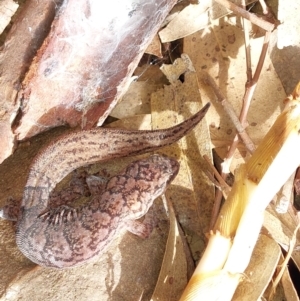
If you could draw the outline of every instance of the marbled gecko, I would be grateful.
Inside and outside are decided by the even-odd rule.
[[[163,156],[155,155],[143,160],[133,162],[121,173],[111,178],[108,182],[102,194],[94,196],[83,206],[78,209],[63,205],[53,209],[49,207],[49,194],[64,177],[76,168],[101,161],[150,152],[175,142],[184,136],[196,126],[204,116],[211,104],[207,104],[203,109],[185,121],[171,128],[149,131],[140,131],[100,128],[74,133],[63,137],[48,146],[37,155],[30,169],[17,219],[16,232],[16,241],[19,248],[30,260],[42,266],[61,268],[71,267],[82,264],[103,251],[112,240],[121,228],[129,226],[131,222],[145,215],[155,199],[165,191],[167,185],[175,178],[179,168],[179,164],[176,160]]]

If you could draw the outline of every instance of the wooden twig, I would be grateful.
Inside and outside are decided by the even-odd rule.
[[[208,163],[211,170],[212,170],[215,177],[219,184],[218,187],[219,188],[227,195],[231,188],[230,187],[225,181],[219,173],[215,167],[211,162],[207,155],[203,155],[203,157],[207,163]]]
[[[250,153],[254,153],[255,147],[253,143],[247,134],[244,129],[236,115],[231,105],[224,97],[214,81],[208,73],[204,79],[212,88],[219,102],[223,105],[224,109],[231,119],[235,126],[240,136]],[[226,157],[222,165],[222,172],[221,177],[225,180],[229,171],[229,167],[230,167],[234,152],[237,147],[239,139],[238,140],[238,135],[236,135],[230,147]],[[215,199],[212,211],[212,215],[210,223],[210,229],[212,229],[218,216],[221,205],[222,198],[224,193],[218,188],[216,191]]]
[[[270,37],[270,32],[266,32],[262,49],[260,56],[255,72],[251,81],[246,83],[246,90],[243,99],[243,104],[240,115],[239,119],[242,125],[245,126],[246,122],[247,115],[253,95],[257,85],[258,80],[260,76],[261,72],[265,59],[269,43]]]
[[[248,12],[242,8],[231,2],[227,0],[217,0],[215,1],[222,5],[226,8],[232,11],[236,14],[248,20],[267,31],[272,31],[275,27],[275,25],[256,16],[256,15],[249,12]]]
[[[222,174],[223,179],[226,179],[234,153],[237,148],[239,140],[239,136],[241,137],[250,153],[252,153],[255,147],[246,133],[244,129],[247,123],[247,115],[250,105],[263,65],[268,48],[271,31],[275,28],[274,24],[264,20],[236,5],[227,0],[216,0],[216,1],[237,14],[266,30],[264,41],[261,53],[254,75],[252,76],[250,47],[248,23],[244,19],[245,42],[246,60],[247,80],[245,93],[243,99],[243,103],[239,118],[239,122],[237,122],[237,118],[233,117],[233,110],[221,94],[218,88],[214,88],[216,86],[213,80],[208,80],[213,88],[217,97],[222,104],[225,110],[235,125],[239,135],[235,135],[222,165]],[[212,228],[218,215],[219,209],[221,204],[222,194],[221,190],[217,190],[215,200],[211,221],[211,228]],[[262,4],[264,14],[269,16],[271,13],[270,9],[265,4],[264,0],[260,0],[261,6]]]
[[[265,2],[264,0],[259,0],[259,2],[260,4],[264,15],[267,15],[269,12],[268,7]]]
[[[246,147],[251,154],[255,151],[255,146],[246,132],[243,126],[240,122],[232,106],[225,98],[210,75],[206,73],[206,77],[204,79],[212,88],[218,100],[222,105],[225,111],[230,118],[244,143]]]
[[[247,82],[249,82],[252,80],[252,76],[251,57],[251,53],[250,40],[249,31],[250,33],[249,26],[250,22],[247,19],[243,18],[242,17],[242,21],[244,30],[245,51],[246,61],[246,66]],[[246,5],[245,0],[243,0],[242,3],[242,8],[245,9],[246,7]]]

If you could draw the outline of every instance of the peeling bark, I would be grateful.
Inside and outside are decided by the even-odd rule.
[[[81,125],[82,128],[92,128],[100,118],[99,125],[103,122],[118,100],[126,90],[131,80],[131,76],[146,48],[158,30],[162,22],[176,1],[172,0],[149,0],[127,1],[121,0],[109,1],[104,4],[97,0],[70,0],[65,1],[53,23],[51,31],[40,50],[23,83],[24,90],[18,95],[23,103],[22,117],[16,132],[20,140],[35,135],[52,127],[67,124],[71,126]]]
[[[43,42],[50,29],[51,23],[54,18],[56,5],[60,2],[56,0],[56,4],[52,1],[44,0],[37,1],[33,0],[27,0],[25,5],[17,16],[4,44],[1,48],[0,53],[0,142],[0,163],[12,153],[14,147],[15,137],[12,129],[12,125],[15,120],[19,110],[20,104],[17,98],[17,94],[20,89],[22,81],[37,50]]]

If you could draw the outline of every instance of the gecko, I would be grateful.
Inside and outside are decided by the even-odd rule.
[[[55,187],[64,177],[77,168],[98,162],[152,152],[177,141],[191,131],[202,119],[210,107],[209,102],[196,114],[179,124],[169,128],[158,130],[131,130],[107,128],[100,127],[95,129],[81,131],[66,135],[53,142],[40,151],[32,163],[24,190],[22,200],[16,215],[16,243],[21,252],[32,261],[42,266],[62,269],[81,265],[103,252],[122,228],[130,229],[130,225],[146,214],[156,198],[165,192],[167,186],[175,177],[179,169],[179,163],[174,159],[160,155],[154,155],[144,159],[132,162],[125,170],[108,181],[101,194],[93,196],[86,204],[77,208],[61,205],[56,208],[49,208],[49,196]],[[3,209],[2,217],[6,218]]]

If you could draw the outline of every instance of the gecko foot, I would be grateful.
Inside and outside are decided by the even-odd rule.
[[[101,177],[97,175],[90,175],[86,177],[86,182],[90,191],[91,195],[98,195],[102,194],[105,189],[108,179]]]
[[[56,192],[56,191],[51,193],[49,200],[49,206],[50,208],[54,208],[71,203],[83,196],[90,196],[90,194],[88,186],[86,182],[87,174],[86,172],[78,173],[79,172],[74,172],[72,178],[68,187],[60,191]]]
[[[53,192],[50,197],[49,206],[45,211],[41,213],[38,217],[46,221],[50,224],[54,225],[58,225],[65,222],[70,222],[75,220],[78,216],[79,208],[73,208],[66,205],[75,201],[83,196],[89,196],[102,193],[105,187],[107,180],[97,176],[93,175],[89,175],[85,172],[80,173],[74,172],[74,174],[69,186],[69,187],[58,192]]]
[[[85,172],[79,173],[75,171],[68,187],[59,191],[55,191],[51,193],[49,201],[49,208],[55,208],[72,203],[82,197],[87,197],[93,195],[97,195],[101,194],[104,190],[107,180],[98,176],[94,175],[90,175]]]
[[[148,238],[157,224],[158,220],[155,215],[154,212],[153,208],[151,207],[147,214],[146,213],[145,217],[143,221],[136,220],[132,220],[126,221],[126,230],[142,238]]]
[[[61,206],[54,208],[52,208],[42,213],[37,217],[41,218],[45,221],[46,221],[50,224],[54,225],[58,225],[64,223],[73,221],[77,218],[78,214],[78,210],[65,205],[61,205]]]

